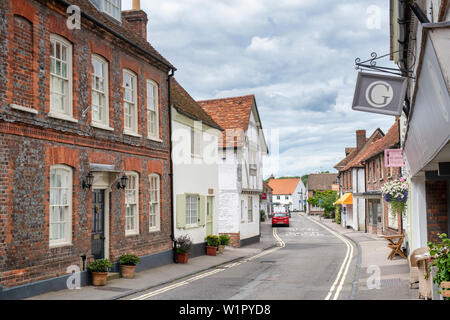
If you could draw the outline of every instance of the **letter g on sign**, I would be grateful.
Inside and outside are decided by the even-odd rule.
[[[375,81],[367,87],[366,92],[366,99],[369,104],[373,107],[377,108],[381,108],[385,107],[390,104],[394,96],[394,92],[392,86],[388,83],[384,81]]]

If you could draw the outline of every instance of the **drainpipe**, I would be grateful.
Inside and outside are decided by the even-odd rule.
[[[172,147],[172,119],[171,112],[172,108],[171,97],[171,79],[174,75],[174,71],[173,67],[168,75],[168,94],[169,116],[169,147],[170,152],[169,171],[170,184],[171,204],[171,224],[172,226],[171,239],[173,243],[173,259],[174,263],[178,263],[177,258],[176,250],[177,244],[175,237],[174,211],[174,201],[173,178],[173,170]]]
[[[408,41],[407,28],[406,10],[407,6],[407,0],[399,0],[399,12],[398,16],[399,32],[399,37],[398,41],[399,45],[399,60],[400,68],[402,72],[403,76],[407,76],[407,46]]]

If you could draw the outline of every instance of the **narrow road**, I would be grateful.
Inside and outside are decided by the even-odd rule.
[[[302,214],[293,213],[289,229],[285,227],[273,228],[273,235],[279,243],[278,247],[263,252],[256,256],[232,263],[159,287],[127,297],[126,299],[145,300],[176,300],[180,299],[193,300],[261,300],[268,299],[281,300],[336,299],[349,299],[351,294],[357,254],[355,246],[348,240],[326,229]]]

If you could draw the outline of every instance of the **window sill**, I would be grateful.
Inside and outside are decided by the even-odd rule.
[[[67,121],[75,123],[78,123],[78,120],[70,116],[63,114],[56,113],[52,112],[49,112],[48,115],[49,117],[53,118]]]
[[[123,134],[126,135],[140,138],[143,136],[137,133],[128,131],[124,131]]]
[[[191,158],[198,159],[202,159],[204,158],[200,155],[191,154]]]
[[[196,225],[187,225],[182,229],[186,230],[190,229],[194,229],[199,228],[204,226]]]
[[[71,242],[63,242],[59,243],[49,244],[49,248],[52,249],[66,247],[74,246],[73,245]]]
[[[33,114],[37,114],[40,113],[36,110],[32,108],[27,107],[15,104],[10,104],[10,108],[20,111],[21,111]]]
[[[114,131],[114,128],[111,127],[103,124],[92,122],[91,124],[91,128],[92,127],[104,130],[110,131]]]
[[[162,230],[158,227],[159,228],[155,227],[151,227],[153,228],[149,228],[149,233],[154,233],[159,232]]]
[[[163,141],[162,139],[154,137],[147,137],[148,140],[162,143]]]
[[[132,231],[134,232],[126,232],[125,235],[127,237],[135,236],[139,235],[139,232],[138,232]]]

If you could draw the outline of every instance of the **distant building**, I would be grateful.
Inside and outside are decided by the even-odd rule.
[[[320,174],[309,174],[308,180],[306,188],[307,198],[313,197],[315,191],[323,191],[336,189],[336,186],[338,177],[338,173],[324,173]],[[317,206],[306,203],[306,212],[309,214],[323,214],[325,210]]]
[[[299,178],[289,178],[287,179],[270,179],[268,184],[273,190],[273,196],[272,201],[275,206],[288,206],[290,211],[304,211],[304,203],[306,196],[306,188],[301,179]]]
[[[271,217],[272,213],[272,204],[273,206],[272,200],[273,194],[273,190],[264,180],[263,182],[263,192],[260,197],[260,210],[263,210],[265,213],[265,217],[267,218]]]

